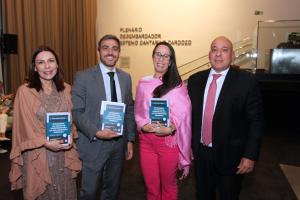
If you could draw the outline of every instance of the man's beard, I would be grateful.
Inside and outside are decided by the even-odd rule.
[[[105,60],[100,57],[101,64],[102,62],[105,66],[110,67],[114,67],[118,60],[117,58],[113,64],[108,64]]]

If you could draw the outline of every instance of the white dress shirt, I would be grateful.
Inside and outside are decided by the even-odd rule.
[[[111,101],[110,78],[108,74],[108,72],[115,72],[114,77],[114,78],[116,89],[117,98],[118,102],[122,102],[122,98],[120,86],[119,80],[117,75],[115,67],[111,70],[110,70],[102,63],[100,63],[99,66],[101,70],[104,83],[105,92],[107,101]]]

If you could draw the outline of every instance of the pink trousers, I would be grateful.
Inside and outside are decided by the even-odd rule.
[[[140,148],[140,164],[146,187],[147,191],[147,200],[178,200],[178,189],[176,173],[178,168],[179,154],[178,147],[168,147],[165,143],[165,138],[156,136],[153,134],[139,134]]]

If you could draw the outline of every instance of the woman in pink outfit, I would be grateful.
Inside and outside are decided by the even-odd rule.
[[[148,76],[141,79],[138,84],[137,88],[135,106],[135,118],[139,133],[140,151],[140,163],[142,172],[146,186],[148,200],[174,200],[178,199],[177,170],[182,170],[181,180],[188,175],[191,162],[191,105],[186,86],[182,81],[177,69],[174,49],[168,42],[160,42],[155,47],[152,54],[153,63],[155,72],[153,76]],[[149,107],[151,98],[157,98],[168,99],[169,103],[170,117],[170,125],[167,127],[157,123],[151,125],[149,117]]]

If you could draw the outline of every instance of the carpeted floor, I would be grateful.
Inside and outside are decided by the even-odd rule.
[[[297,200],[296,194],[300,193],[299,189],[300,181],[299,175],[300,159],[300,133],[296,134],[269,134],[264,136],[261,151],[260,158],[253,173],[246,175],[243,184],[243,189],[241,193],[241,200]],[[120,200],[141,200],[145,199],[145,189],[138,163],[139,162],[137,153],[132,161],[127,161],[125,165],[120,195]],[[17,200],[21,199],[21,191],[11,192],[9,188],[8,177],[9,166],[8,153],[4,154],[0,154],[0,200]],[[195,200],[195,182],[193,173],[193,169],[189,178],[179,183],[179,199],[184,200]],[[10,142],[1,142],[2,146],[8,149],[10,148]]]

